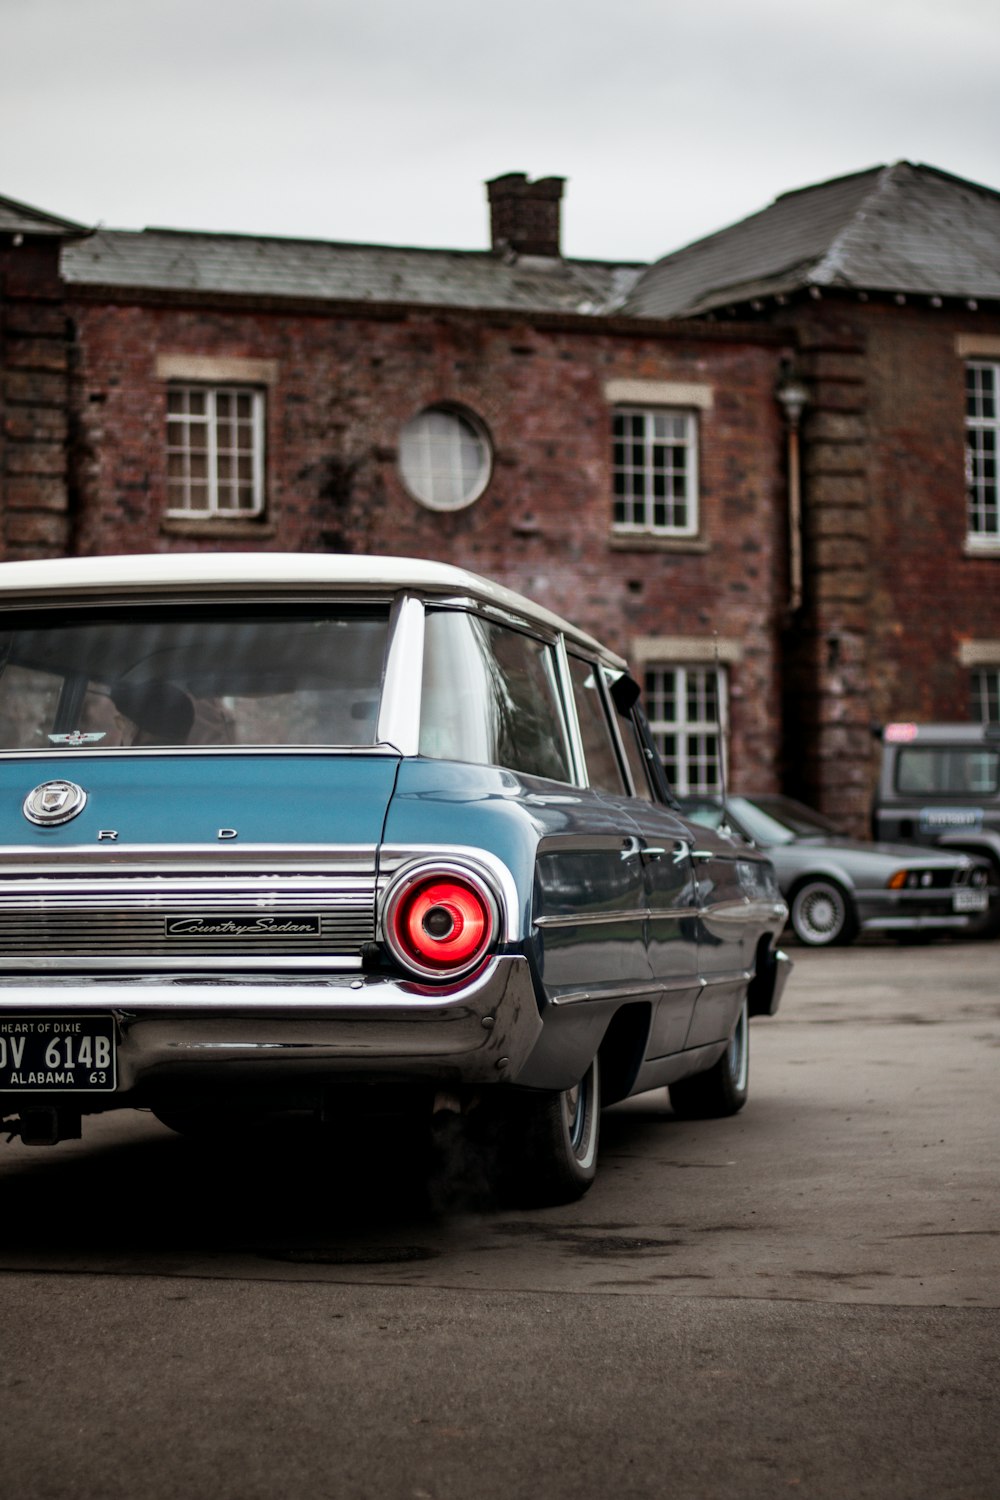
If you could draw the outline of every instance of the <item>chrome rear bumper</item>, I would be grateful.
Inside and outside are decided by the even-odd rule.
[[[526,959],[499,956],[464,984],[446,989],[359,975],[291,979],[284,976],[138,976],[116,979],[48,975],[37,979],[0,979],[0,1016],[113,1015],[119,1031],[117,1094],[87,1097],[95,1107],[111,1108],[120,1097],[150,1085],[216,1080],[219,1084],[325,1076],[480,1083],[516,1080],[540,1034],[542,1025]]]

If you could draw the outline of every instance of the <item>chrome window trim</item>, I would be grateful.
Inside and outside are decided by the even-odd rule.
[[[428,595],[421,598],[425,609],[443,610],[471,613],[497,624],[529,634],[549,645],[556,645],[562,638],[562,633],[555,627],[525,614],[518,614],[495,603],[485,602],[471,596],[439,596]]]
[[[569,731],[569,742],[574,780],[572,784],[582,787],[589,787],[583,741],[576,704],[565,636],[560,634],[556,643],[556,652],[559,682],[567,727]]]
[[[273,757],[278,756],[327,756],[334,754],[343,756],[397,758],[402,752],[391,741],[358,747],[331,743],[318,746],[296,745],[277,746],[271,745],[125,746],[98,748],[53,746],[43,750],[0,749],[0,760],[50,761],[71,764],[80,759],[106,760],[125,757],[162,758],[189,758],[193,756]]]

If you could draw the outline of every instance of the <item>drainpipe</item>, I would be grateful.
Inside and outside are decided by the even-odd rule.
[[[775,391],[775,397],[782,409],[786,428],[786,458],[788,502],[789,560],[789,590],[788,609],[792,615],[800,609],[803,601],[803,559],[802,536],[801,471],[799,433],[802,413],[809,399],[808,389],[798,376],[793,361],[783,358]]]

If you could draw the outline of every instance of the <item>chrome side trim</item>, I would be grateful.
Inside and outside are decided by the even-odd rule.
[[[202,843],[161,845],[99,843],[35,849],[20,845],[0,846],[0,880],[9,875],[51,873],[104,879],[107,871],[119,875],[159,873],[232,875],[235,868],[241,873],[259,872],[273,874],[289,868],[304,874],[371,873],[375,872],[377,844],[351,846],[322,844],[302,845],[233,842],[221,846]]]
[[[700,975],[698,982],[702,988],[707,988],[723,986],[731,986],[735,983],[745,984],[749,982],[753,976],[751,971],[741,970],[707,975]]]
[[[639,999],[684,991],[698,988],[698,977],[693,974],[676,980],[618,986],[599,990],[583,989],[550,996],[551,1004],[559,1007],[597,1001],[613,1001]]]
[[[626,910],[618,909],[610,912],[592,913],[583,913],[576,915],[543,916],[535,919],[535,927],[542,929],[554,929],[570,927],[597,927],[629,921],[645,921],[651,914],[646,907]]]
[[[652,920],[657,922],[677,920],[699,916],[699,909],[695,907],[677,908],[653,908],[646,907],[589,914],[543,916],[535,919],[535,926],[539,928],[552,928],[609,925],[625,920]]]

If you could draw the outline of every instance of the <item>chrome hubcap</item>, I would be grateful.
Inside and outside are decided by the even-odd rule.
[[[566,1091],[563,1097],[563,1106],[566,1118],[570,1142],[575,1153],[579,1155],[584,1136],[586,1124],[586,1096],[584,1082]]]

